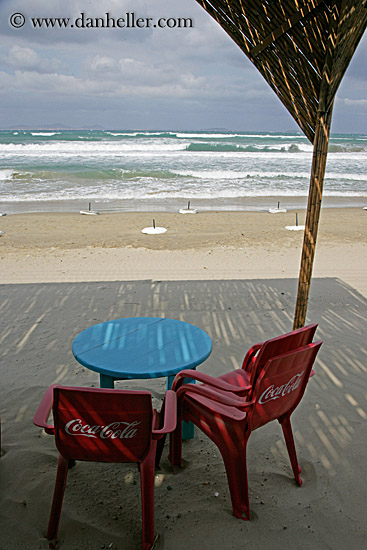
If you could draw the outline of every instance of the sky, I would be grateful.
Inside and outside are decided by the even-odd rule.
[[[266,82],[239,48],[195,0],[31,0],[0,0],[0,128],[44,128],[64,125],[71,128],[98,127],[113,129],[161,129],[184,130],[224,129],[230,130],[290,132],[299,130],[297,125]],[[335,133],[367,133],[367,36],[365,32],[336,96],[331,131]],[[31,19],[43,17],[70,18],[67,28],[40,28],[33,25]],[[135,28],[127,27],[127,13],[135,13]],[[95,18],[102,18],[106,27],[96,29]],[[178,23],[179,18],[193,21],[191,28]]]

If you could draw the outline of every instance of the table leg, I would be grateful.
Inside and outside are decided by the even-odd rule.
[[[191,422],[188,423],[184,421],[182,423],[182,440],[186,440],[191,439],[194,437],[194,424]],[[175,377],[174,375],[172,376],[168,376],[167,379],[167,390],[171,389],[173,381]],[[195,383],[195,380],[190,380],[190,382],[185,381],[190,379],[185,379],[184,383],[191,383]]]
[[[100,388],[105,388],[114,389],[114,378],[103,374],[100,374]]]
[[[194,429],[195,427],[193,423],[191,422],[188,423],[184,421],[182,421],[182,440],[186,440],[194,438]]]

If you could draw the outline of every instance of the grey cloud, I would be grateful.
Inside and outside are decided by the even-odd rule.
[[[15,45],[9,48],[8,54],[3,54],[0,59],[6,66],[15,70],[32,70],[44,73],[65,69],[65,65],[59,60],[55,58],[50,59],[49,57],[45,58],[40,56],[35,50],[29,47]]]
[[[3,124],[39,121],[41,117],[51,123],[61,112],[67,125],[99,124],[114,127],[120,125],[134,127],[226,127],[230,129],[277,130],[295,129],[295,123],[267,84],[246,57],[220,27],[194,0],[187,2],[180,0],[93,0],[16,0],[3,0],[0,4],[0,29],[3,53],[0,58],[2,111]],[[21,29],[12,29],[8,22],[9,14],[23,11],[29,17],[78,17],[82,12],[91,17],[99,17],[108,11],[114,18],[131,11],[142,17],[192,17],[194,25],[191,29],[36,29],[27,24]],[[365,115],[367,94],[366,77],[367,41],[364,37],[340,87],[334,111],[335,125],[348,123],[348,128],[357,128]]]

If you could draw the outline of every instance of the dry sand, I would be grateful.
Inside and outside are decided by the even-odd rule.
[[[273,215],[266,212],[213,212],[194,215],[137,213],[108,214],[97,216],[85,216],[78,214],[29,214],[13,215],[1,218],[0,229],[5,232],[0,239],[1,283],[136,280],[176,280],[256,278],[293,278],[298,276],[303,231],[288,231],[285,226],[295,226],[295,212]],[[318,245],[314,267],[314,275],[320,277],[339,277],[366,296],[367,290],[366,262],[367,254],[367,212],[361,209],[350,208],[346,209],[326,209],[322,212]],[[151,225],[154,217],[157,226],[165,227],[167,232],[160,235],[144,235],[140,230]],[[304,223],[304,211],[297,216],[300,225]]]
[[[294,225],[295,211],[284,214],[215,212],[192,215],[166,214],[105,214],[93,217],[76,214],[45,214],[13,215],[0,218],[0,302],[2,455],[0,462],[0,550],[48,549],[45,535],[58,458],[53,441],[32,424],[33,414],[47,386],[53,382],[72,385],[98,386],[98,376],[75,362],[71,352],[72,341],[82,329],[106,319],[138,315],[172,317],[188,321],[206,330],[213,340],[213,354],[199,369],[214,375],[239,367],[249,345],[291,329],[303,232],[286,231],[285,225]],[[223,464],[216,448],[200,434],[184,444],[185,469],[171,473],[165,448],[161,469],[157,474],[155,502],[156,529],[161,535],[161,547],[168,550],[262,548],[361,550],[367,542],[365,515],[366,434],[367,234],[367,211],[352,209],[323,209],[307,321],[320,323],[317,335],[324,342],[308,392],[294,416],[294,432],[305,485],[299,488],[295,485],[278,425],[269,425],[251,435],[248,454],[251,523],[233,518]],[[60,549],[83,550],[106,548],[132,550],[141,548],[138,470],[128,465],[78,464],[69,474],[59,533]],[[164,391],[164,380],[117,383],[117,387],[146,387],[158,395]],[[141,235],[141,229],[152,223],[152,218],[168,232],[157,236]],[[299,224],[303,223],[305,214],[299,211]]]

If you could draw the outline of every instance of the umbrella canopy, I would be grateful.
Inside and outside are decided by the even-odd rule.
[[[241,49],[256,67],[277,95],[314,147],[309,194],[294,324],[294,329],[303,326],[305,321],[318,226],[334,97],[360,40],[367,26],[367,0],[196,0],[222,27]]]

